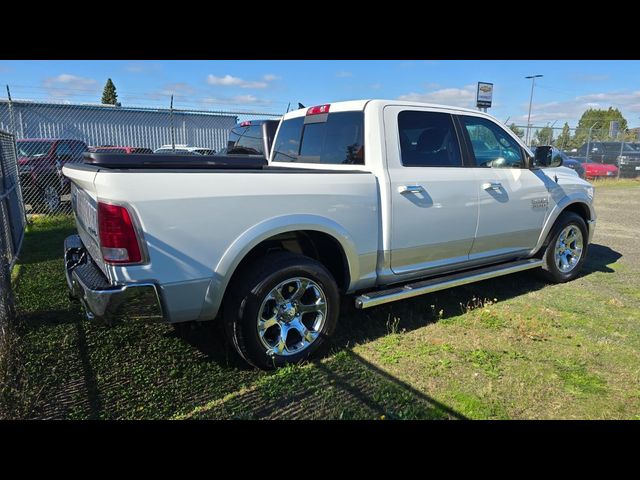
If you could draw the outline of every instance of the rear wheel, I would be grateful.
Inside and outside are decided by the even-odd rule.
[[[311,258],[286,252],[267,255],[241,274],[230,288],[224,307],[225,325],[228,338],[242,358],[257,368],[270,369],[290,363],[298,363],[308,358],[319,349],[335,329],[339,311],[339,295],[337,285],[330,272],[321,264]]]
[[[564,212],[559,217],[550,235],[548,244],[542,258],[544,262],[540,274],[545,280],[555,283],[563,283],[574,279],[579,275],[586,257],[588,244],[587,245],[588,234],[587,227],[583,218],[572,212]]]

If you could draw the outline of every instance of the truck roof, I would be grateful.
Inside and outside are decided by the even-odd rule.
[[[361,100],[355,100],[326,103],[331,106],[329,112],[354,111],[364,110],[366,105],[370,103],[375,103],[378,108],[383,108],[387,105],[399,105],[421,107],[444,109],[462,113],[472,113],[475,115],[487,116],[496,120],[492,115],[474,109],[448,105],[436,104],[420,102],[400,100],[374,99],[365,99]],[[307,107],[295,110],[284,115],[284,119],[294,118],[306,115],[307,109],[315,105],[310,105]]]

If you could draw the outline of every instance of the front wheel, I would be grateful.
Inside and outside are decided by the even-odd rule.
[[[278,252],[264,257],[239,275],[234,284],[229,286],[229,297],[225,300],[224,313],[227,336],[241,357],[250,364],[259,368],[270,369],[290,363],[298,363],[308,358],[319,349],[335,329],[339,312],[339,292],[335,281],[330,272],[320,263],[308,257],[287,252]]]
[[[572,212],[565,212],[560,215],[550,235],[548,244],[542,258],[544,262],[540,274],[545,280],[555,283],[563,283],[574,279],[579,275],[586,257],[588,244],[587,245],[588,234],[587,227],[583,218]]]

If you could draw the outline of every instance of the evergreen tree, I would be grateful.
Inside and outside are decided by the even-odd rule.
[[[108,78],[103,91],[101,103],[103,104],[107,104],[119,106],[121,105],[117,100],[117,95],[116,88],[111,78]]]

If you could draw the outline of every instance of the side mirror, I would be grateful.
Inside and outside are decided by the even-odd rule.
[[[557,155],[553,156],[553,151],[552,147],[548,146],[538,146],[535,151],[534,168],[550,168],[562,166],[563,160],[561,155]]]

